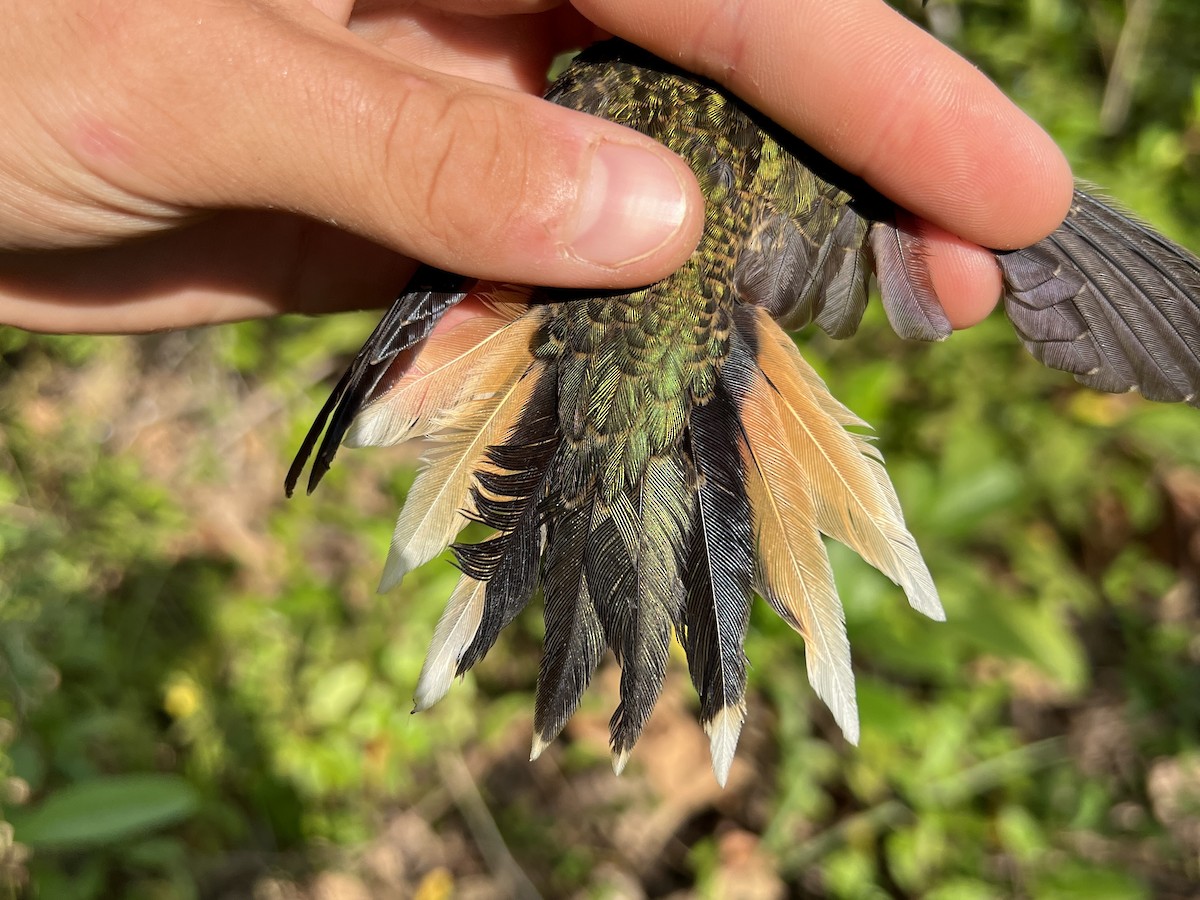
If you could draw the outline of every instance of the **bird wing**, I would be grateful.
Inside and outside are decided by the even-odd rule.
[[[1200,258],[1153,230],[1111,202],[1079,186],[1065,221],[1048,237],[1025,249],[995,253],[1003,278],[1003,305],[1023,344],[1043,365],[1070,373],[1090,388],[1116,393],[1136,390],[1152,401],[1200,403]],[[920,233],[899,222],[896,207],[856,177],[845,172],[763,119],[760,123],[769,135],[762,154],[764,170],[777,143],[785,172],[769,171],[760,184],[763,209],[739,259],[737,285],[744,301],[763,306],[786,327],[794,329],[813,322],[836,339],[855,333],[866,304],[866,272],[876,272],[881,299],[894,331],[908,340],[942,340],[952,330],[933,289],[927,266],[927,247]]]
[[[1138,391],[1151,400],[1196,404],[1200,386],[1200,259],[1105,200],[1077,188],[1067,218],[1054,233],[1031,247],[997,255],[1004,278],[1004,307],[1026,348],[1045,365],[1074,374],[1086,386],[1110,392]]]

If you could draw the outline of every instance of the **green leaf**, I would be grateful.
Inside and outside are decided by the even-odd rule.
[[[1051,896],[1068,900],[1137,900],[1150,896],[1150,889],[1134,875],[1119,871],[1101,868],[1089,863],[1070,861],[1047,872],[1032,891],[1034,896]]]
[[[937,533],[953,535],[970,531],[1008,505],[1021,495],[1024,484],[1023,474],[1015,465],[1004,461],[978,466],[970,475],[941,483],[927,525]]]
[[[369,680],[369,674],[365,666],[356,661],[349,661],[333,668],[315,684],[308,698],[307,713],[310,719],[318,725],[331,725],[343,719],[358,703]]]
[[[99,777],[76,783],[53,793],[36,808],[11,817],[15,840],[37,849],[85,849],[109,845],[132,837],[145,835],[185,820],[195,813],[200,800],[191,784],[181,777],[167,774],[135,774]]]

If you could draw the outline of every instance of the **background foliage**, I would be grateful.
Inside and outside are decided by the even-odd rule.
[[[429,565],[386,599],[372,591],[413,460],[381,452],[345,454],[317,497],[284,503],[281,473],[333,376],[372,325],[373,315],[268,322],[135,339],[37,338],[0,330],[0,893],[65,898],[576,896],[1114,897],[1192,896],[1200,879],[1200,414],[1085,391],[1027,359],[1001,316],[936,348],[900,345],[877,314],[853,343],[800,338],[838,396],[876,426],[907,512],[944,598],[951,622],[938,626],[911,613],[899,592],[846,552],[833,554],[855,651],[863,724],[862,746],[846,747],[806,686],[800,640],[760,608],[752,625],[752,713],[728,790],[715,789],[684,668],[676,661],[664,699],[625,777],[609,772],[604,738],[617,687],[610,661],[565,737],[536,765],[526,762],[541,617],[530,609],[487,662],[432,712],[410,718],[408,701],[432,627],[455,576],[448,564]],[[904,8],[983,67],[1061,142],[1080,172],[1193,248],[1200,247],[1200,13],[1194,0],[967,0]]]

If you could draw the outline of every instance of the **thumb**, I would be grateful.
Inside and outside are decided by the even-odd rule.
[[[138,101],[117,112],[125,151],[87,162],[126,189],[181,207],[267,207],[296,211],[360,234],[422,261],[477,277],[566,286],[631,286],[660,278],[682,263],[698,242],[704,201],[684,161],[643,135],[520,93],[451,77],[414,66],[357,37],[305,3],[295,10],[221,4],[198,24],[193,13],[174,47],[160,39],[153,42],[150,78]]]

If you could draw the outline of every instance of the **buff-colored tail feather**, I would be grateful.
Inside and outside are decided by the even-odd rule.
[[[830,422],[856,424],[860,421],[835,400],[801,356],[791,341],[764,312],[758,311],[759,359],[763,371],[775,390],[784,436],[795,458],[812,483],[817,526],[821,532],[845,544],[903,588],[912,607],[933,619],[944,620],[944,613],[929,571],[899,512],[898,503],[877,449],[865,437]]]
[[[747,467],[747,488],[753,509],[757,552],[756,588],[778,614],[805,637],[808,678],[815,692],[830,709],[847,739],[857,744],[859,732],[854,676],[844,614],[825,547],[817,527],[813,486],[788,446],[778,408],[778,395],[761,372],[752,385],[741,415],[750,451]],[[841,428],[838,422],[829,420],[827,428]]]
[[[416,363],[395,385],[375,398],[359,412],[344,442],[348,446],[355,447],[396,445],[408,439],[427,435],[437,427],[438,419],[456,408],[467,398],[492,392],[512,383],[529,363],[530,343],[543,318],[543,309],[535,308],[514,319],[515,307],[511,304],[493,304],[480,314],[428,339]]]

